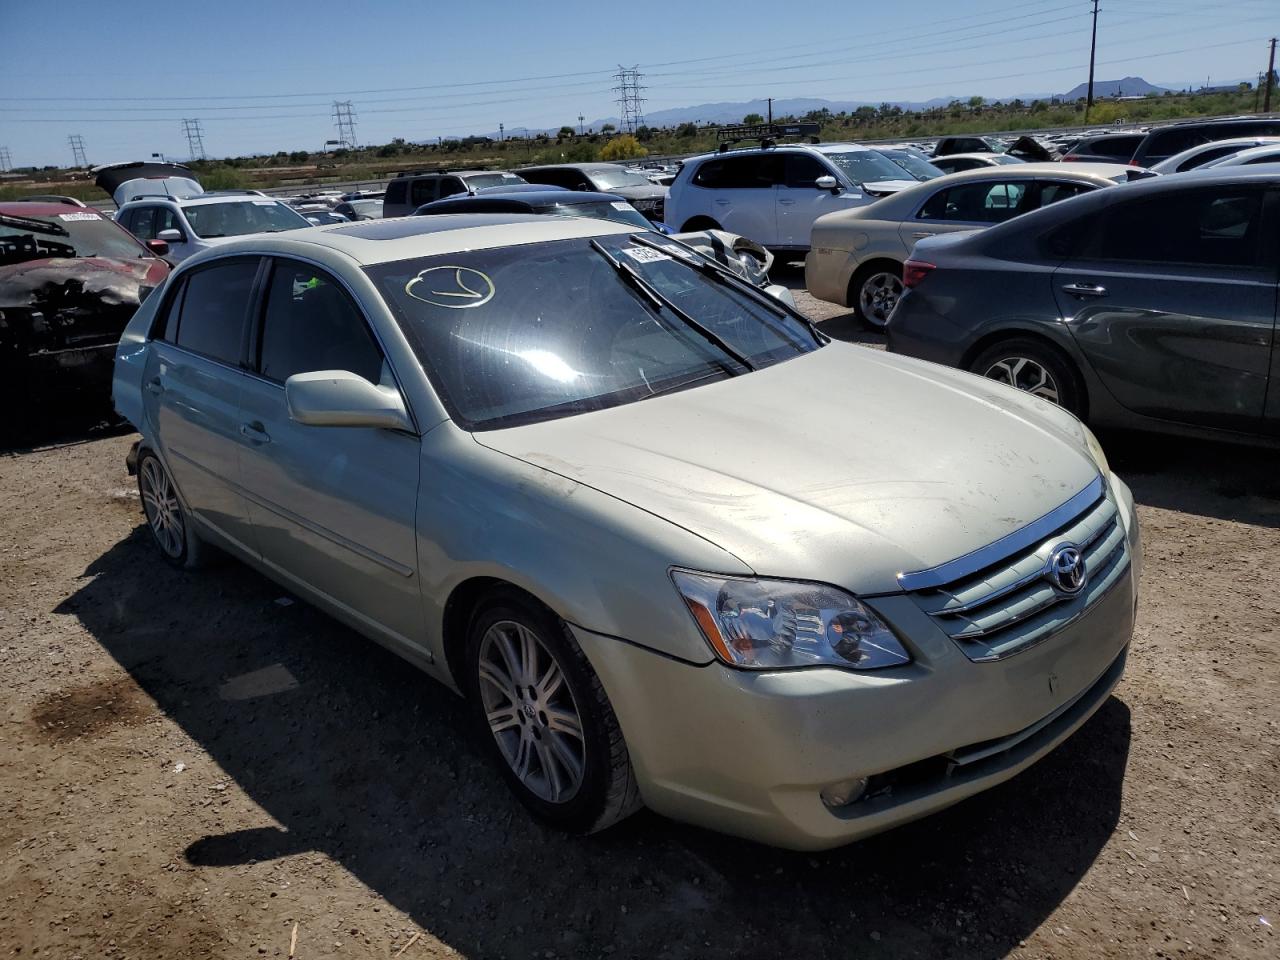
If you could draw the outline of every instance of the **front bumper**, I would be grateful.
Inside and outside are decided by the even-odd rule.
[[[974,663],[904,595],[869,601],[911,644],[918,656],[909,667],[868,673],[821,668],[771,672],[736,671],[717,663],[697,667],[578,628],[573,631],[601,679],[619,719],[646,804],[664,815],[781,847],[811,851],[838,846],[935,812],[1015,776],[1066,739],[1103,704],[1122,675],[1133,626],[1140,545],[1135,522],[1129,535],[1131,566],[1119,583],[1084,616],[1049,639],[1009,659],[992,663]],[[824,804],[819,793],[832,784],[867,776],[877,785],[865,798],[834,810]]]

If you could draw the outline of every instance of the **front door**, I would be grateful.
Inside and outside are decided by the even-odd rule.
[[[291,374],[335,369],[351,371],[373,382],[395,387],[395,379],[369,326],[352,297],[330,275],[304,262],[277,258],[266,284],[263,317],[253,350],[256,376],[250,377],[242,395],[241,477],[262,558],[286,578],[312,589],[348,612],[376,633],[407,645],[422,645],[423,617],[418,581],[415,526],[420,457],[420,438],[406,432],[358,427],[318,427],[299,424],[290,418],[283,385]]]
[[[164,304],[162,325],[150,349],[143,384],[144,411],[155,429],[166,464],[188,509],[204,524],[248,553],[256,553],[246,503],[239,488],[240,405],[244,384],[250,379],[242,367],[251,297],[261,260],[255,256],[215,262],[185,275]]]
[[[1073,336],[1107,389],[1122,406],[1142,415],[1179,422],[1249,432],[1259,430],[1267,393],[1276,315],[1277,249],[1276,203],[1260,186],[1189,189],[1112,202],[1102,215],[1100,227],[1084,240],[1078,254],[1054,271],[1054,296]]]

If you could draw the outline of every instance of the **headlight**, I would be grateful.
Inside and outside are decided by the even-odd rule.
[[[1110,474],[1108,461],[1100,443],[1094,434],[1088,427],[1081,424],[1087,449],[1091,457],[1095,463],[1104,479],[1108,479]]]
[[[768,278],[760,261],[747,252],[743,251],[735,255],[745,277],[753,286],[767,286]]]
[[[825,665],[860,670],[869,670],[906,664],[912,659],[890,630],[868,607],[846,592],[826,585],[766,579],[733,578],[673,569],[671,577],[717,657],[730,665],[742,668],[764,670]]]

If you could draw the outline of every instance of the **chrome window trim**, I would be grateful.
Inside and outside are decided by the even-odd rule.
[[[1102,476],[1098,473],[1087,486],[1064,503],[1023,527],[996,541],[962,556],[927,569],[900,573],[897,578],[901,588],[907,591],[934,588],[970,575],[1046,538],[1069,521],[1077,517],[1102,497],[1105,487]]]

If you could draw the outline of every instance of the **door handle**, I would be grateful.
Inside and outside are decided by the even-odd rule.
[[[715,203],[719,205],[727,205],[731,202],[726,199],[715,199]]]
[[[1107,290],[1104,286],[1093,284],[1069,283],[1062,287],[1063,291],[1077,298],[1086,297],[1105,297],[1107,294]]]
[[[242,423],[239,429],[240,434],[252,443],[257,445],[269,443],[271,438],[267,433],[262,423],[258,421]]]
[[[930,231],[917,231],[912,233],[912,237],[915,239],[920,239],[936,235],[935,233]]]
[[[795,200],[787,199],[780,199],[776,202],[780,205],[793,205],[797,202]]]
[[[146,382],[145,389],[150,393],[154,395],[160,395],[165,391],[162,382],[158,377],[154,377]]]

